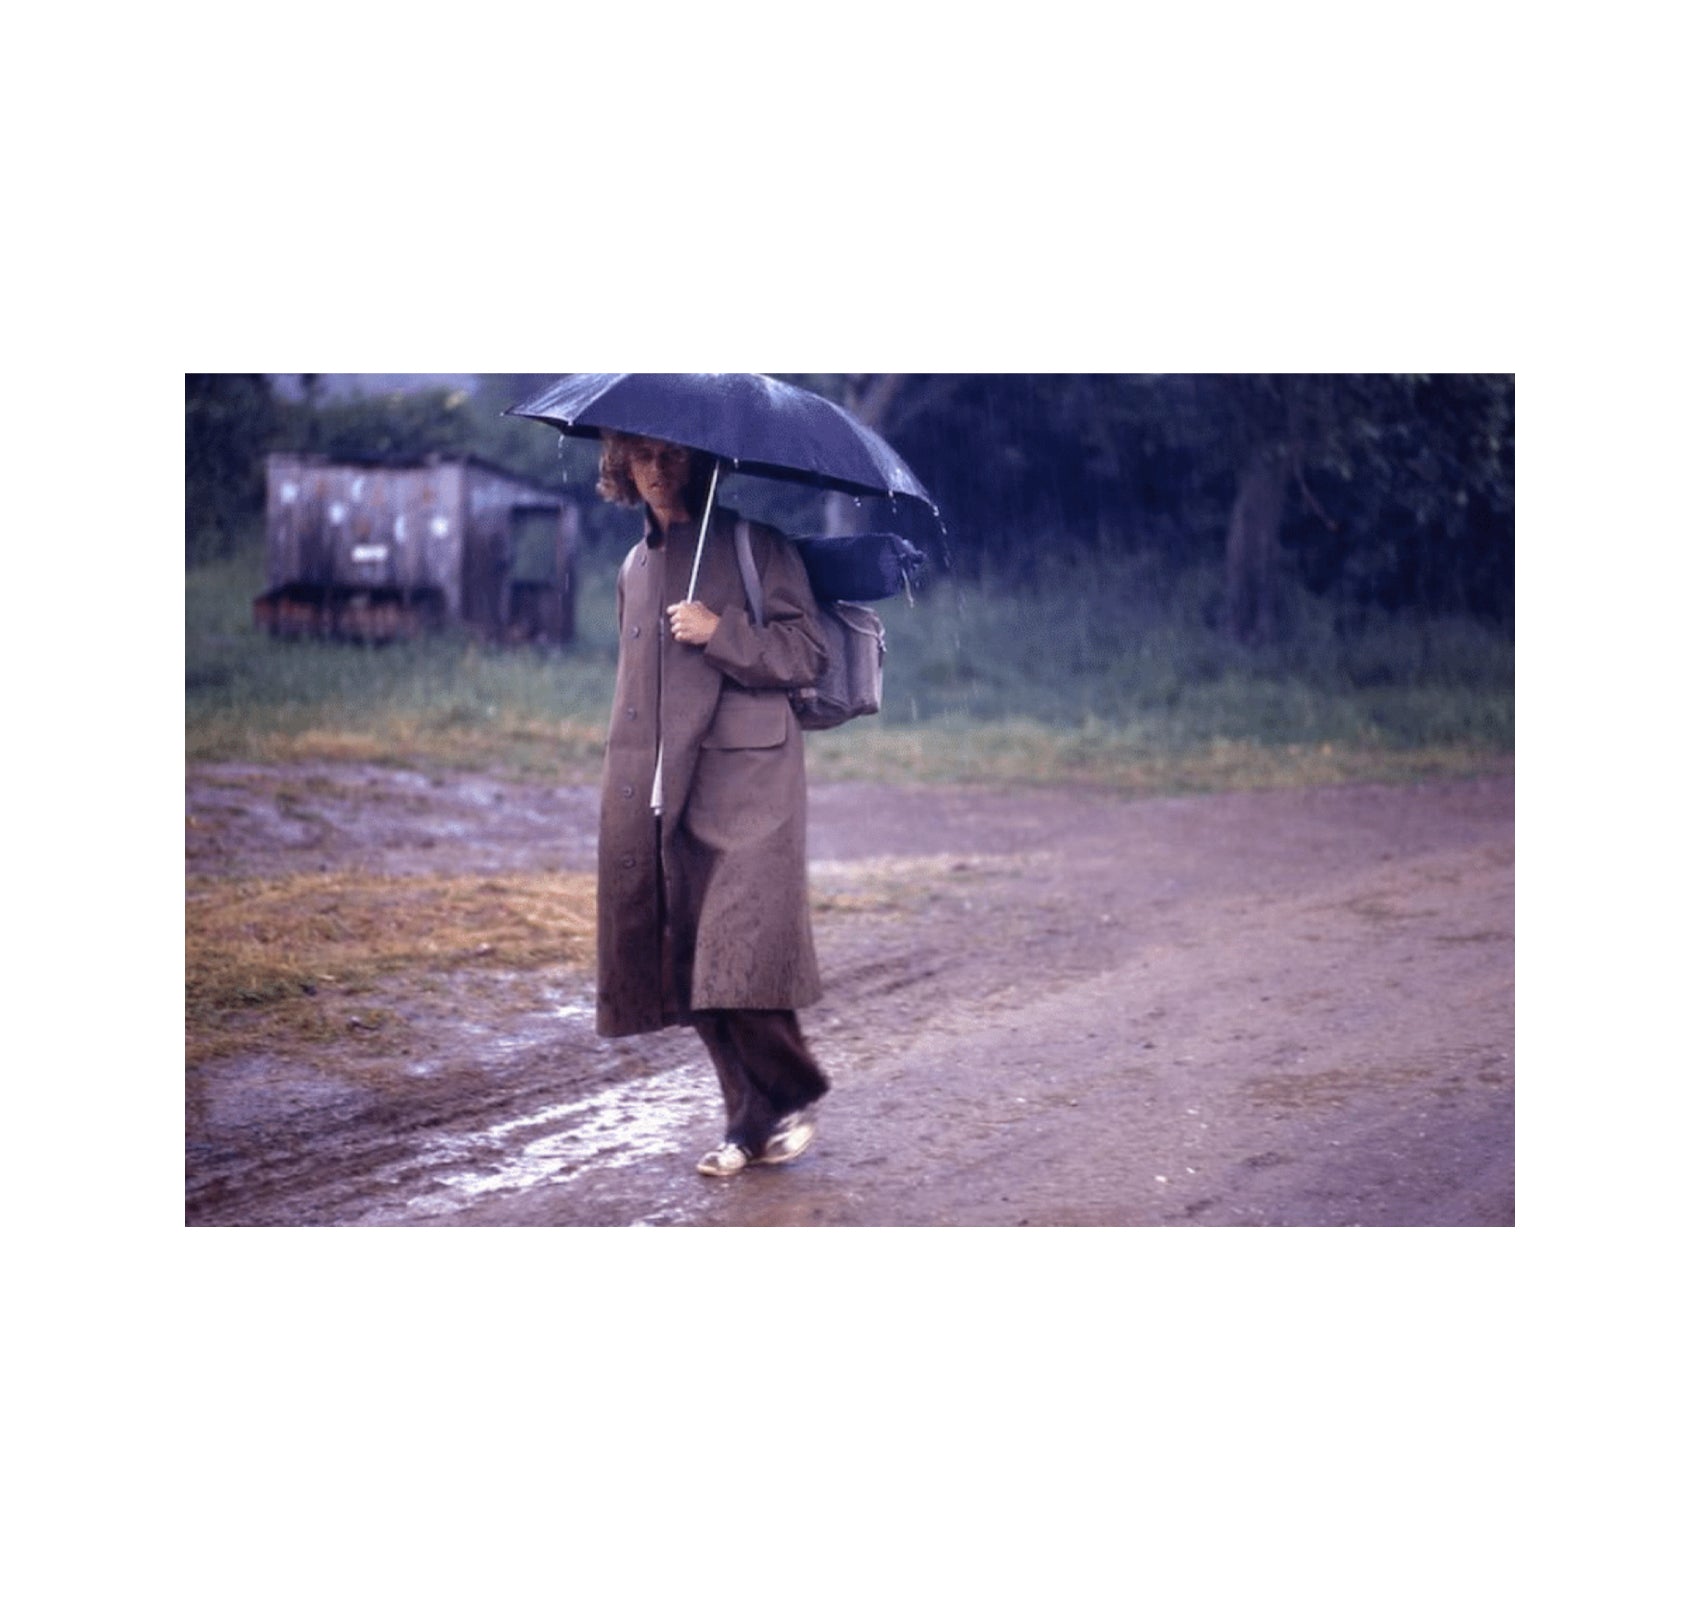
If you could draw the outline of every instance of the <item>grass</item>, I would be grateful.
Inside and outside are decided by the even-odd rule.
[[[480,961],[508,971],[553,964],[588,965],[594,940],[594,877],[583,873],[464,877],[396,878],[341,871],[267,879],[192,879],[186,905],[186,1028],[189,1064],[227,1052],[235,1036],[253,1043],[252,1018],[261,1013],[270,1040],[313,1039],[324,1030],[377,1025],[372,1017],[347,1016],[341,1002],[357,1000],[386,975],[439,973]]]
[[[1220,601],[1213,573],[1166,578],[1126,557],[1052,561],[1025,590],[934,580],[913,608],[900,598],[880,605],[891,643],[881,716],[810,738],[811,773],[817,778],[895,781],[1094,783],[1151,793],[1465,774],[1506,765],[1514,748],[1514,655],[1511,641],[1470,620],[1345,617],[1298,590],[1287,591],[1282,642],[1257,651],[1234,644],[1204,622]],[[482,769],[568,781],[595,780],[614,675],[613,580],[618,550],[591,551],[581,573],[578,641],[565,653],[493,649],[454,635],[378,648],[267,639],[252,627],[248,605],[264,584],[257,553],[190,572],[187,586],[186,741],[189,760],[340,760]]]
[[[250,601],[264,586],[260,560],[253,554],[189,572],[186,596],[186,747],[189,760],[285,761],[322,759],[497,769],[529,774],[580,773],[599,763],[613,683],[615,642],[611,623],[596,637],[565,653],[493,649],[454,634],[374,648],[325,642],[274,640],[255,630],[250,619]],[[598,573],[581,610],[588,618],[612,612],[612,573]]]

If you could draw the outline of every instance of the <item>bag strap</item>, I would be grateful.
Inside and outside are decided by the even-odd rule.
[[[765,626],[759,579],[756,570],[750,540],[748,521],[741,518],[737,522],[734,535],[736,552],[749,609],[756,627]]]

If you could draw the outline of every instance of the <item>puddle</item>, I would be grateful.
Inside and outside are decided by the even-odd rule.
[[[635,1082],[624,1083],[497,1124],[476,1133],[440,1136],[429,1143],[410,1166],[431,1168],[436,1191],[415,1196],[406,1203],[410,1211],[441,1215],[494,1192],[516,1192],[569,1180],[588,1165],[604,1171],[676,1155],[690,1126],[703,1120],[710,1088],[700,1071],[687,1065]],[[516,1143],[515,1135],[536,1135]]]

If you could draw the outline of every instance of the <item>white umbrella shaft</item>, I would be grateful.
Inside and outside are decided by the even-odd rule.
[[[691,572],[686,600],[693,601],[720,471],[720,462],[717,457],[714,464]],[[663,814],[663,800],[662,773],[664,754],[663,746],[658,741],[657,756],[652,785],[651,807],[654,814],[659,817]]]
[[[700,566],[714,501],[721,464],[717,457],[713,467],[686,598],[687,602],[694,600]]]

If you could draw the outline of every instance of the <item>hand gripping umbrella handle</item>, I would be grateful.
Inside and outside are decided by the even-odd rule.
[[[687,602],[694,600],[702,556],[711,517],[721,464],[718,456],[714,463],[686,597]]]

